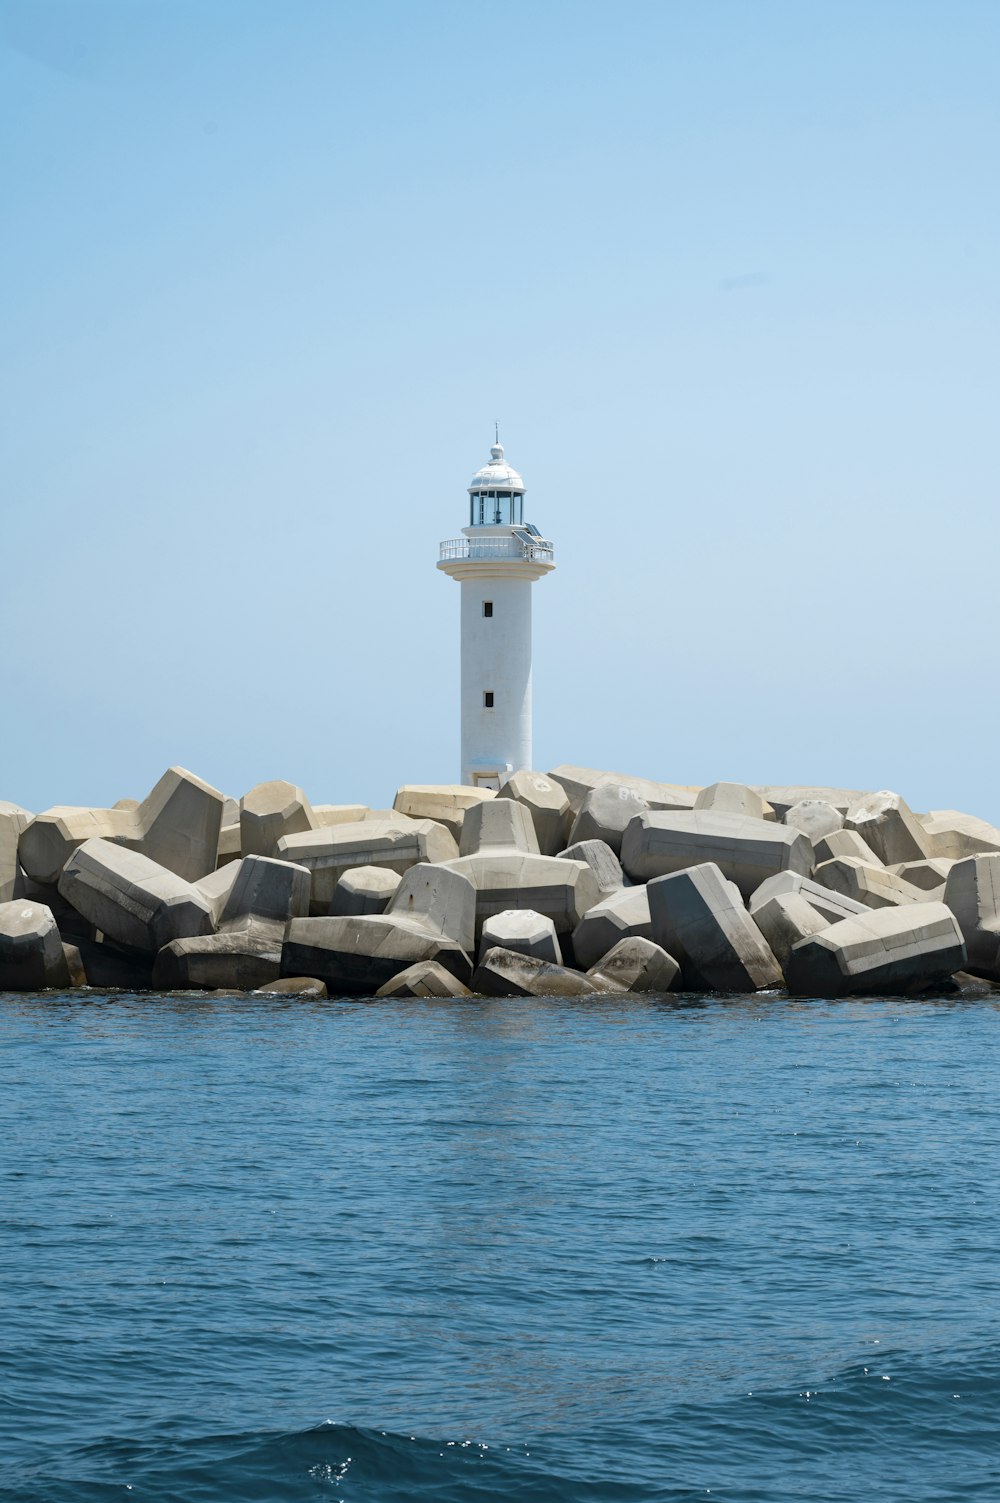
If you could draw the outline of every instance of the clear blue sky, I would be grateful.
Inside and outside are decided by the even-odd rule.
[[[898,789],[918,808],[959,806],[1000,822],[998,512],[1000,8],[993,0],[809,3],[334,3],[323,0],[0,0],[2,374],[0,627],[5,640],[0,795],[34,808],[142,796],[168,763],[181,762],[232,795],[275,775],[301,783],[315,801],[390,803],[397,784],[457,777],[459,588],[435,571],[437,543],[465,524],[468,478],[487,457],[494,417],[528,488],[528,514],[557,545],[558,571],[535,586],[535,765],[572,761],[676,781],[814,782]]]

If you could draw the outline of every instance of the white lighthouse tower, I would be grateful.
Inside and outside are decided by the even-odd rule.
[[[509,772],[532,767],[531,731],[531,588],[534,581],[555,568],[552,543],[542,538],[537,528],[524,522],[524,484],[520,475],[506,463],[498,435],[489,462],[473,476],[469,489],[470,502],[469,523],[461,537],[441,543],[438,568],[461,583],[461,777],[464,784],[497,789]]]

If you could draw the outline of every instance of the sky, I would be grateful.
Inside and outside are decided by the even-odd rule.
[[[960,808],[1000,823],[998,380],[1000,357],[1000,7],[991,0],[840,0],[834,5],[748,0],[400,4],[373,0],[0,0],[0,273],[5,294],[0,357],[0,630],[3,636],[0,796],[32,809],[142,797],[169,764],[182,764],[235,798],[261,780],[283,776],[319,802],[390,804],[397,786],[459,777],[459,588],[435,569],[438,543],[466,525],[468,479],[487,460],[494,424],[527,485],[526,514],[556,546],[557,571],[534,585],[534,765],[577,763],[689,785],[725,780],[896,789],[917,809]]]

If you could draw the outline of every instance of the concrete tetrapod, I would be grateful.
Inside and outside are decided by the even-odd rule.
[[[20,895],[19,890],[21,886],[18,857],[18,847],[21,835],[33,817],[18,805],[0,800],[0,903],[6,903]]]
[[[700,788],[669,784],[625,774],[564,764],[552,770],[548,777],[562,786],[569,800],[574,817],[579,811],[588,792],[601,785],[610,783],[616,786],[629,788],[652,810],[691,809]]]
[[[715,863],[706,863],[652,880],[647,887],[653,940],[681,963],[686,988],[694,990],[741,992],[755,991],[782,985],[781,969],[759,929],[743,907],[738,890]]]
[[[853,858],[838,858],[821,864],[814,870],[816,882],[857,901],[872,909],[922,902],[926,895],[919,889],[882,866],[873,866]]]
[[[558,852],[559,857],[569,860],[583,860],[590,866],[596,879],[601,897],[606,896],[621,889],[626,883],[619,859],[607,843],[601,840],[588,840],[578,842]]]
[[[953,861],[942,858],[927,858],[929,859],[904,863],[886,868],[892,873],[925,893],[934,893],[936,897],[941,898],[941,890],[944,886]]]
[[[485,953],[472,978],[471,989],[476,994],[498,997],[549,997],[591,995],[599,991],[589,979],[567,968],[495,946]]]
[[[886,866],[924,859],[932,854],[926,833],[903,799],[891,791],[883,790],[866,796],[848,808],[844,827],[859,834],[872,849]]]
[[[1000,829],[977,817],[952,810],[939,810],[920,817],[919,821],[929,844],[929,854],[933,857],[961,860],[973,855],[1000,851]]]
[[[316,978],[306,977],[287,977],[272,981],[254,991],[251,995],[260,996],[294,996],[312,1000],[316,999],[321,1000],[327,998],[328,992],[324,983]]]
[[[494,790],[458,784],[452,785],[404,785],[397,790],[392,810],[412,818],[433,820],[445,826],[458,844],[460,840],[465,816],[468,809],[497,797]]]
[[[621,940],[587,971],[587,978],[599,989],[623,990],[638,993],[670,991],[679,982],[681,969],[673,957],[652,941],[638,936],[631,936]]]
[[[788,989],[793,995],[827,997],[862,994],[904,995],[930,988],[965,968],[966,948],[956,918],[942,902],[932,902],[875,910],[843,920],[793,946],[785,973]]]
[[[243,858],[222,911],[219,929],[215,934],[176,939],[159,950],[153,966],[153,985],[159,989],[220,988],[256,989],[279,978],[282,943],[288,921],[308,913],[310,878],[305,868],[271,858],[254,855]]]
[[[385,912],[402,879],[398,873],[381,867],[363,866],[349,869],[340,876],[335,888],[330,910],[331,916],[359,916],[365,914],[379,914]]]
[[[429,961],[415,963],[399,973],[377,990],[376,996],[382,998],[462,997],[471,995],[470,990],[450,972],[436,962]]]
[[[808,838],[795,829],[743,816],[698,810],[692,812],[643,814],[631,821],[622,844],[622,866],[631,878],[642,881],[707,863],[716,864],[727,878],[735,882],[746,899],[763,881],[780,871],[789,870],[807,877],[812,872],[814,861],[812,845]]]
[[[968,951],[967,969],[971,974],[1000,982],[1000,851],[968,857],[954,863],[949,871],[945,886],[944,901],[959,923]]]
[[[649,806],[634,790],[625,785],[606,782],[599,785],[587,793],[572,825],[570,843],[575,844],[591,840],[600,840],[607,844],[616,856],[620,856],[624,832],[632,818],[648,810]]]
[[[70,971],[59,931],[50,909],[45,905],[25,899],[17,899],[0,904],[0,990],[29,991],[69,987]]]
[[[553,920],[532,910],[505,910],[484,921],[480,942],[480,953],[496,947],[530,956],[562,966],[563,960]]]
[[[89,840],[73,852],[59,880],[59,893],[99,930],[119,944],[147,953],[155,953],[174,939],[206,934],[213,929],[212,905],[197,887],[143,855],[101,838]]]
[[[801,893],[792,891],[776,894],[751,910],[752,918],[784,972],[792,947],[801,940],[830,927],[831,920],[815,908]]]
[[[443,865],[423,864],[406,873],[385,915],[299,919],[289,925],[282,953],[282,974],[311,974],[323,980],[333,995],[371,995],[410,965],[423,961],[437,961],[464,983],[471,975],[476,893],[467,878]]]
[[[302,789],[282,780],[271,780],[257,785],[244,794],[239,807],[240,842],[242,854],[274,857],[278,842],[283,836],[297,834],[319,827],[308,799]]]
[[[791,872],[782,872],[764,882],[752,894],[748,905],[750,914],[756,920],[757,910],[775,896],[794,893],[801,896],[829,923],[866,911],[866,904],[824,886],[816,881]]]
[[[137,809],[104,809],[57,806],[36,816],[21,835],[20,861],[28,875],[38,882],[55,884],[73,852],[91,838],[110,840],[142,854],[187,881],[194,882],[217,868],[224,795],[181,767],[170,767]]]
[[[348,823],[356,823],[367,819],[372,816],[372,812],[368,806],[363,804],[313,804],[312,809],[316,828],[329,828]]]
[[[884,864],[857,832],[842,829],[833,832],[814,841],[814,853],[817,866],[827,861],[843,857],[860,860],[870,865],[877,866]]]
[[[863,791],[825,787],[798,785],[755,785],[754,790],[773,807],[778,820],[783,820],[789,809],[804,801],[821,801],[830,805],[844,816],[848,808],[866,796]]]
[[[413,820],[397,814],[392,820],[367,820],[305,832],[279,840],[277,853],[280,858],[306,866],[312,874],[311,912],[315,915],[329,914],[337,883],[344,872],[363,865],[380,866],[401,875],[418,863],[446,861],[457,856],[457,847],[450,833],[441,825],[428,820]]]
[[[585,969],[593,965],[622,939],[630,937],[652,938],[652,931],[647,887],[637,886],[619,890],[600,900],[584,914],[573,932],[573,954],[577,964]]]
[[[501,796],[523,803],[530,811],[541,854],[556,855],[568,840],[572,814],[566,793],[560,784],[538,773],[530,771],[519,771],[510,775],[500,789]]]
[[[138,827],[136,834],[126,839],[125,844],[189,882],[195,882],[216,869],[225,795],[182,767],[170,767],[143,801],[134,816]]]
[[[464,857],[494,850],[511,851],[539,854],[538,840],[529,809],[523,804],[513,799],[497,796],[491,802],[478,805],[467,812],[463,825],[458,854]]]
[[[468,878],[476,891],[476,921],[478,932],[486,920],[497,913],[514,908],[531,910],[550,917],[559,936],[572,932],[584,914],[599,901],[600,895],[596,879],[588,863],[497,848],[446,863],[448,867]]]
[[[729,782],[717,782],[701,790],[695,798],[694,806],[695,810],[714,810],[718,812],[745,816],[756,819],[774,821],[775,816],[772,806],[764,800],[757,791],[745,785]]]
[[[844,816],[830,804],[821,800],[802,800],[787,810],[783,822],[788,827],[797,829],[811,840],[815,848],[817,841],[842,830],[844,820]]]

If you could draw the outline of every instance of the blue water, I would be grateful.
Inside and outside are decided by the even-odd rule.
[[[761,998],[341,1003],[249,999],[0,997],[0,1293],[2,1297],[0,1499],[52,1503],[277,1500],[590,1503],[709,1499],[716,1503],[1000,1499],[1000,1008],[986,1000],[806,1003]]]

